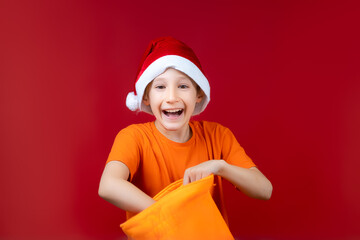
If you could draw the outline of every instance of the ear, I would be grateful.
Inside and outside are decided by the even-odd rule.
[[[144,96],[143,99],[143,103],[147,106],[151,105],[150,104],[149,97],[148,96]]]
[[[196,102],[199,103],[203,100],[205,94],[204,93],[201,89],[199,92],[198,90]]]
[[[150,89],[152,85],[152,81],[153,82],[152,80],[146,87],[144,92],[143,99],[144,100],[142,100],[145,105],[148,106],[150,105],[149,94]]]

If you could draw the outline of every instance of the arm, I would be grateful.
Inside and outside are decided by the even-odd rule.
[[[126,211],[137,213],[152,205],[155,201],[131,183],[127,181],[130,173],[128,167],[124,163],[117,161],[112,161],[107,163],[104,170],[101,178],[98,192],[100,197],[120,208]]]
[[[229,164],[223,160],[209,160],[186,170],[184,177],[184,185],[191,182],[198,180],[207,176],[211,174],[218,175],[228,180],[246,195],[254,198],[266,200],[270,199],[272,192],[272,185],[270,181],[255,167],[250,168],[248,169]]]

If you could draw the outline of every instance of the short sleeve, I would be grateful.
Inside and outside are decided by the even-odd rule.
[[[113,161],[119,161],[125,164],[129,168],[132,179],[138,168],[140,161],[140,139],[139,134],[134,127],[129,126],[129,127],[122,129],[117,135],[115,139],[106,163]]]
[[[223,131],[222,148],[222,156],[224,160],[230,164],[245,168],[249,168],[257,166],[253,163],[253,162],[251,158],[246,154],[243,148],[242,148],[233,134],[228,128],[225,128],[224,133]]]

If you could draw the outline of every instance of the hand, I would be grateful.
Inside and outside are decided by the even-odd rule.
[[[212,174],[217,175],[220,171],[223,166],[226,162],[223,160],[210,160],[205,162],[204,162],[193,167],[187,169],[185,172],[183,179],[183,185],[199,180],[208,176]]]

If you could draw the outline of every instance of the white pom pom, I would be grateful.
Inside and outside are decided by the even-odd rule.
[[[139,104],[137,96],[133,93],[135,92],[132,92],[128,93],[126,100],[126,105],[130,110],[135,111],[138,109],[139,109]]]

